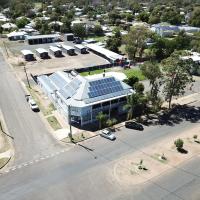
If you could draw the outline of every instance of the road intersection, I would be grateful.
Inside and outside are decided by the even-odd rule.
[[[80,144],[88,148],[86,148],[76,145],[70,148],[60,144],[50,135],[40,120],[37,113],[32,113],[24,98],[24,93],[13,72],[6,63],[0,54],[0,90],[1,94],[0,103],[10,134],[14,137],[15,159],[13,165],[0,175],[0,200],[30,200],[34,199],[41,200],[58,200],[63,199],[74,200],[78,199],[97,200],[106,199],[110,200],[114,199],[137,200],[161,199],[166,200],[186,200],[190,199],[198,200],[200,195],[198,189],[200,185],[200,156],[196,157],[189,162],[182,165],[167,172],[162,176],[156,177],[149,181],[131,188],[127,187],[123,187],[115,180],[110,172],[111,164],[117,159],[125,155],[133,152],[142,150],[146,146],[154,144],[165,137],[174,136],[174,137],[182,131],[189,130],[195,126],[199,126],[199,120],[195,123],[185,120],[172,126],[167,125],[153,126],[145,127],[144,131],[142,132],[122,128],[116,132],[117,140],[113,142],[103,139],[98,136]],[[195,106],[200,106],[200,102],[196,102]]]

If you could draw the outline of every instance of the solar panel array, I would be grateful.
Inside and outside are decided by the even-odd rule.
[[[60,76],[56,73],[53,74],[48,77],[52,80],[52,82],[57,86],[58,90],[59,88],[63,88],[66,84],[66,81]]]
[[[111,77],[112,78],[105,78],[100,80],[92,81],[89,82],[90,86],[89,87],[89,94],[88,92],[89,98],[94,98],[96,97],[105,95],[118,92],[123,90],[123,88],[120,82],[121,81],[116,81],[115,78]]]
[[[79,86],[81,83],[81,81],[77,79],[78,78],[73,79],[68,83],[63,77],[56,73],[53,74],[49,76],[51,77],[49,77],[54,84],[57,88],[60,93],[65,99],[72,97],[76,92],[76,91],[79,87]],[[68,78],[67,76],[66,78]]]
[[[82,83],[77,79],[75,79],[73,80],[63,88],[59,91],[64,97],[66,99],[67,99],[73,96],[76,92],[76,90],[80,87],[78,86]]]

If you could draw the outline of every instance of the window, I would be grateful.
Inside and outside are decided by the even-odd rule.
[[[96,109],[101,107],[101,104],[96,104],[92,106],[92,109]]]
[[[125,97],[123,97],[119,99],[119,102],[123,102],[127,100],[127,98]]]
[[[114,104],[118,103],[118,99],[114,99],[116,100],[113,100],[112,99],[111,104]]]
[[[104,102],[103,101],[102,106],[109,106],[110,105],[110,101],[106,102]]]

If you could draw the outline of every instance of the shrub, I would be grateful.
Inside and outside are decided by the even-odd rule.
[[[175,140],[174,143],[177,149],[179,150],[183,148],[183,144],[184,144],[183,140],[179,138],[180,139]]]

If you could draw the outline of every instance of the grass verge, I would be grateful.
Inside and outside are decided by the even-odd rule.
[[[56,118],[55,116],[51,116],[46,118],[48,119],[47,120],[51,126],[55,131],[62,128],[60,124]]]
[[[45,117],[46,116],[50,115],[53,113],[51,112],[55,110],[55,108],[54,106],[51,102],[48,107],[44,107],[40,101],[40,100],[37,95],[36,93],[39,92],[35,90],[31,88],[30,89],[27,85],[27,88],[29,91],[31,95],[36,102],[39,108]]]
[[[73,142],[78,143],[76,142],[80,142],[91,137],[91,134],[87,132],[83,132],[85,133],[78,133],[73,135]],[[65,138],[61,141],[66,142],[71,142],[69,137]]]
[[[5,157],[7,158],[0,158],[0,169],[1,169],[9,162],[10,158]]]

